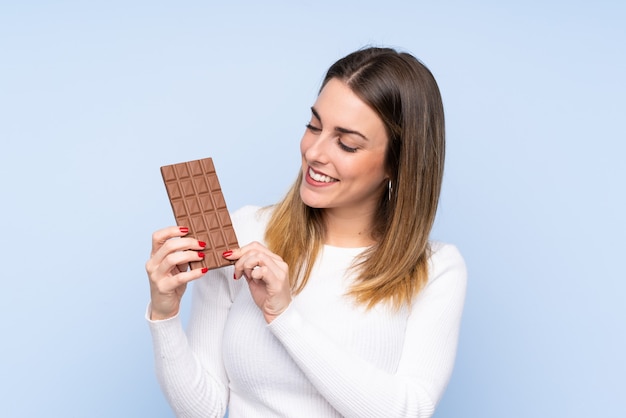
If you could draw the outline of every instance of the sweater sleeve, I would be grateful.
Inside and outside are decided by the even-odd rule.
[[[228,402],[228,381],[222,363],[222,334],[231,301],[224,270],[229,270],[232,277],[232,268],[228,267],[211,271],[192,285],[192,307],[187,332],[185,332],[179,316],[160,321],[148,321],[152,336],[155,360],[155,368],[157,379],[166,398],[177,417],[224,417]]]
[[[362,359],[352,355],[309,325],[294,307],[290,307],[268,326],[316,388],[336,410],[346,417],[430,417],[442,395],[452,373],[455,358],[462,312],[465,298],[467,273],[463,259],[455,247],[447,245],[436,250],[431,259],[431,277],[428,284],[416,298],[407,322],[406,332],[399,364],[396,373],[387,373]]]
[[[224,328],[231,305],[243,281],[232,281],[233,267],[228,266],[211,271],[191,284],[192,300],[189,322],[186,333],[179,316],[159,321],[147,320],[152,335],[157,379],[166,398],[177,417],[223,417],[226,413],[229,397],[228,380],[223,364],[222,347]],[[254,217],[255,207],[244,207],[233,214],[232,221],[239,239],[252,239],[258,235],[259,227]]]

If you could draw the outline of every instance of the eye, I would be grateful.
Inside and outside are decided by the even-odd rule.
[[[350,153],[354,153],[359,149],[357,148],[350,147],[343,143],[340,138],[337,138],[337,143],[342,150]]]
[[[322,129],[318,127],[314,126],[310,123],[307,123],[306,126],[307,129],[313,133],[318,133],[322,131]]]

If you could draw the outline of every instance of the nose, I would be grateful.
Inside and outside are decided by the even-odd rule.
[[[326,164],[328,161],[328,144],[330,143],[330,139],[326,133],[322,132],[321,134],[315,135],[308,133],[303,137],[301,145],[302,149],[302,153],[306,161],[311,165],[320,164]]]

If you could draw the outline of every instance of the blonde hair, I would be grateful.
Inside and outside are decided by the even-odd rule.
[[[333,64],[327,72],[320,91],[330,79],[336,78],[344,82],[379,115],[385,126],[389,140],[385,158],[385,163],[392,187],[390,193],[381,194],[372,230],[372,237],[377,243],[365,251],[353,266],[358,273],[357,279],[348,292],[357,302],[370,308],[381,302],[389,302],[396,308],[409,304],[428,281],[429,235],[435,218],[443,175],[445,144],[443,105],[437,83],[429,70],[412,55],[385,48],[367,48],[352,53]],[[284,199],[276,205],[264,236],[269,248],[282,257],[290,267],[292,290],[297,294],[305,287],[315,261],[324,242],[323,209],[310,208],[304,204],[299,193],[302,176],[301,172]]]

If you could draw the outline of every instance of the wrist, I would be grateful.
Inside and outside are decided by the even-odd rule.
[[[154,321],[160,321],[169,319],[174,317],[178,315],[178,309],[172,310],[160,310],[154,309],[152,305],[148,308],[148,316],[149,320]]]
[[[272,313],[264,312],[263,314],[267,324],[269,325],[270,324],[288,309],[291,303],[291,300],[290,303],[281,309],[282,310],[271,312]]]

